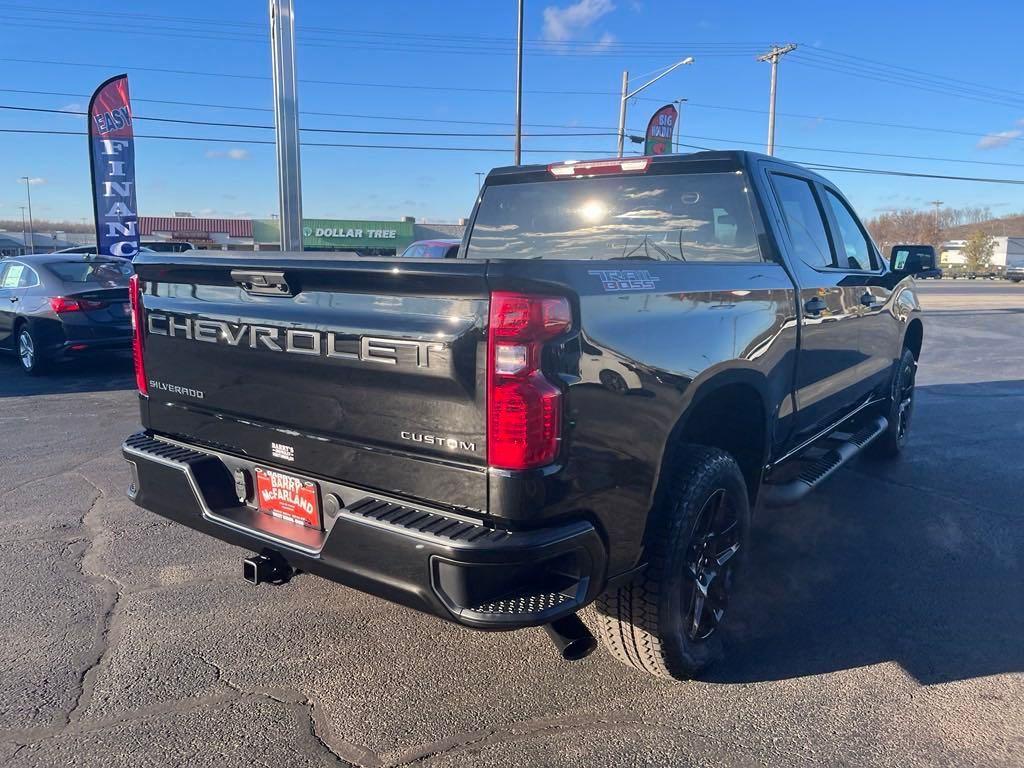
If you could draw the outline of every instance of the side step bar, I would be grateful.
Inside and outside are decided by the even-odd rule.
[[[782,507],[796,504],[883,433],[889,425],[885,416],[879,416],[864,425],[855,433],[844,439],[840,439],[836,437],[824,438],[834,443],[825,453],[816,458],[807,460],[796,478],[782,483],[766,482],[762,487],[762,501],[766,507]]]

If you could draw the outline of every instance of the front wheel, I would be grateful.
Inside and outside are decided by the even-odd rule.
[[[904,347],[893,377],[884,413],[889,422],[886,429],[868,448],[868,453],[877,458],[893,458],[902,451],[908,438],[913,412],[917,363],[912,351]]]
[[[700,446],[686,446],[666,470],[663,498],[651,512],[648,534],[649,558],[646,570],[625,586],[607,593],[596,600],[600,635],[605,647],[622,663],[661,678],[689,679],[721,655],[720,629],[733,591],[736,573],[746,553],[750,522],[750,512],[746,484],[735,459],[721,450]]]

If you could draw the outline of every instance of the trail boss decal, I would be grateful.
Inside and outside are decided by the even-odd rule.
[[[649,270],[589,270],[588,274],[599,278],[605,291],[610,292],[633,290],[653,290],[660,278],[651,274]]]

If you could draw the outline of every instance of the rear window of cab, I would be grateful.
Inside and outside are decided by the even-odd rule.
[[[748,184],[744,171],[725,172],[643,176],[621,175],[493,185],[485,188],[467,247],[468,258],[519,259],[650,260],[692,262],[762,262],[755,229]]]
[[[128,280],[133,270],[130,262],[123,260],[107,260],[103,261],[82,261],[50,262],[45,267],[64,283],[85,284],[93,284],[105,287],[124,287],[128,285]]]

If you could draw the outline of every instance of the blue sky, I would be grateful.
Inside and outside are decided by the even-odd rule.
[[[854,6],[817,2],[690,2],[675,0],[527,0],[524,123],[528,133],[599,133],[595,136],[526,136],[527,163],[614,154],[621,70],[630,69],[634,85],[682,56],[695,55],[696,63],[670,74],[629,105],[628,126],[639,133],[659,104],[685,97],[681,142],[710,147],[764,148],[769,68],[754,55],[773,42],[797,42],[801,47],[781,64],[776,154],[797,161],[961,176],[1024,179],[1024,79],[1020,74],[1019,30],[1024,28],[1024,3],[996,0],[975,14],[963,3],[862,2]],[[136,117],[272,125],[266,3],[261,0],[133,2],[118,21],[113,6],[93,0],[0,1],[4,32],[0,105],[82,111],[94,86],[110,75],[129,72]],[[513,119],[515,0],[368,3],[296,0],[300,108],[303,128],[364,131],[508,133]],[[302,156],[304,214],[309,217],[453,220],[470,212],[480,171],[513,162],[510,136],[394,136],[309,131],[305,142],[494,148],[487,152],[393,150],[305,146]],[[199,215],[267,217],[277,208],[273,145],[242,142],[271,140],[274,132],[259,128],[192,125],[136,120],[136,133],[197,137],[201,141],[137,140],[139,212],[157,216],[185,209]],[[33,206],[36,218],[92,219],[85,137],[4,133],[0,162],[0,218],[18,218],[25,197],[21,175],[33,177]],[[988,205],[997,214],[1024,211],[1024,186],[827,172],[842,187],[865,217],[889,207],[922,207],[935,198],[951,205]],[[0,129],[81,130],[84,116],[0,109]],[[825,149],[887,154],[891,157],[836,153]],[[892,123],[929,130],[885,127],[863,123]]]

